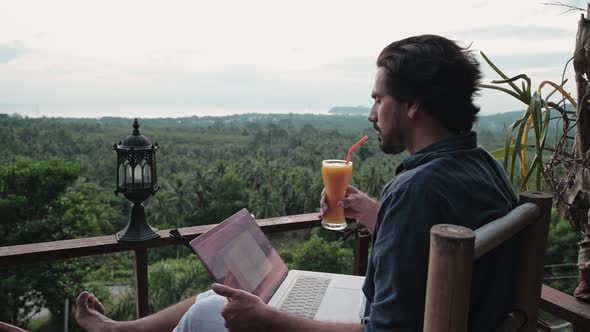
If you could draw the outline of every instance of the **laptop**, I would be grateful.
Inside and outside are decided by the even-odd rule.
[[[190,244],[216,282],[244,290],[258,296],[266,303],[286,312],[315,320],[348,323],[360,323],[364,312],[364,295],[361,289],[365,277],[298,270],[289,270],[247,209],[242,209],[207,232],[191,241]]]

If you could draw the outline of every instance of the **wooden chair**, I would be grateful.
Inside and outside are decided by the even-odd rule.
[[[520,263],[518,268],[512,313],[496,331],[536,331],[537,311],[539,305],[543,278],[543,266],[546,248],[552,203],[552,196],[546,193],[534,192],[524,192],[519,195],[519,206],[503,217],[483,226],[475,231],[461,226],[444,224],[433,226],[431,230],[428,276],[424,320],[424,332],[467,332],[467,326],[473,262],[508,239],[519,233],[522,238],[518,254]]]

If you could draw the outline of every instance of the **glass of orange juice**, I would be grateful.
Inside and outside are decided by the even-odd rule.
[[[331,230],[341,230],[346,228],[347,226],[344,214],[344,209],[337,206],[337,202],[343,200],[352,176],[352,162],[345,163],[347,162],[344,160],[323,160],[322,165],[322,176],[326,192],[328,208],[321,223],[324,228]]]

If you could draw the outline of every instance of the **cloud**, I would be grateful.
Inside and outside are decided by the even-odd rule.
[[[12,43],[4,44],[0,44],[0,63],[6,63],[33,51],[25,45],[22,41],[13,41]]]
[[[0,68],[0,100],[7,103],[70,104],[76,105],[158,107],[199,107],[260,109],[264,108],[315,109],[328,109],[334,105],[369,105],[375,69],[374,59],[359,57],[293,68],[238,64],[208,68],[189,68],[188,64],[175,58],[154,62],[153,66],[128,66],[98,59],[71,56],[64,59],[56,55],[52,56],[43,51]],[[536,82],[538,77],[545,79],[558,80],[564,64],[571,56],[570,52],[563,52],[495,54],[487,52],[492,61],[509,76],[526,73]],[[486,90],[482,97],[485,113],[516,109],[519,105],[511,106],[509,97],[506,104],[500,105],[501,96],[493,95],[489,98]],[[479,59],[488,81],[499,78],[484,61]]]
[[[571,38],[572,35],[576,36],[574,30],[542,26],[529,26],[525,27],[521,26],[492,26],[488,27],[482,27],[465,29],[452,31],[452,34],[456,34],[461,36],[465,36],[471,38],[504,38],[502,39],[511,38],[518,39],[520,40],[532,38]]]
[[[327,109],[337,103],[354,105],[368,104],[374,71],[374,65],[371,60],[355,59],[300,68],[285,69],[281,67],[249,65],[231,65],[205,69],[189,69],[183,63],[167,65],[168,61],[161,65],[134,67],[88,58],[71,56],[65,59],[43,53],[38,53],[20,62],[0,67],[0,100],[7,103],[23,104],[30,103],[62,105],[130,106],[180,107],[257,108],[278,108],[299,109],[314,108]]]
[[[179,103],[208,106],[222,107],[269,108],[273,107],[298,108],[314,107],[323,108],[333,105],[337,101],[356,104],[363,102],[368,103],[372,76],[368,76],[366,82],[353,73],[350,80],[342,79],[346,75],[339,71],[334,73],[335,68],[328,66],[282,72],[275,72],[261,67],[260,66],[231,66],[205,73],[161,73],[155,74],[145,73],[144,77],[152,77],[147,81],[158,82],[154,85],[148,87],[135,97],[151,104],[164,104]],[[337,69],[342,69],[336,64]]]

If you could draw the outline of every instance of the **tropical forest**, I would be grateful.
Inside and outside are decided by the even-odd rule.
[[[141,133],[160,146],[156,153],[159,190],[144,202],[147,222],[160,230],[218,223],[245,207],[258,219],[318,212],[322,182],[320,168],[322,159],[344,159],[350,146],[366,134],[370,138],[354,152],[352,159],[354,167],[352,184],[377,199],[384,184],[394,177],[396,168],[406,155],[385,155],[379,148],[372,125],[366,119],[367,108],[362,108],[358,114],[339,111],[329,114],[247,114],[219,117],[160,118],[138,119]],[[131,203],[121,195],[115,195],[117,156],[112,146],[131,134],[134,118],[30,118],[12,114],[0,114],[0,232],[3,246],[108,235],[113,235],[128,223]],[[73,315],[75,298],[84,289],[102,299],[109,317],[119,320],[132,319],[135,315],[135,295],[132,251],[0,268],[0,320],[34,331],[49,330],[63,325],[63,317],[69,317],[71,330],[76,330]],[[209,288],[213,280],[197,258],[185,245],[149,249],[149,303],[151,313]],[[273,245],[290,268],[351,274],[352,269],[352,239],[340,239],[340,233],[317,228],[269,234]],[[584,236],[554,212],[551,222],[544,283],[570,294],[577,285],[577,244]],[[480,117],[475,127],[479,143],[503,162],[506,129],[523,116],[523,110]],[[522,182],[516,173],[515,183]]]

